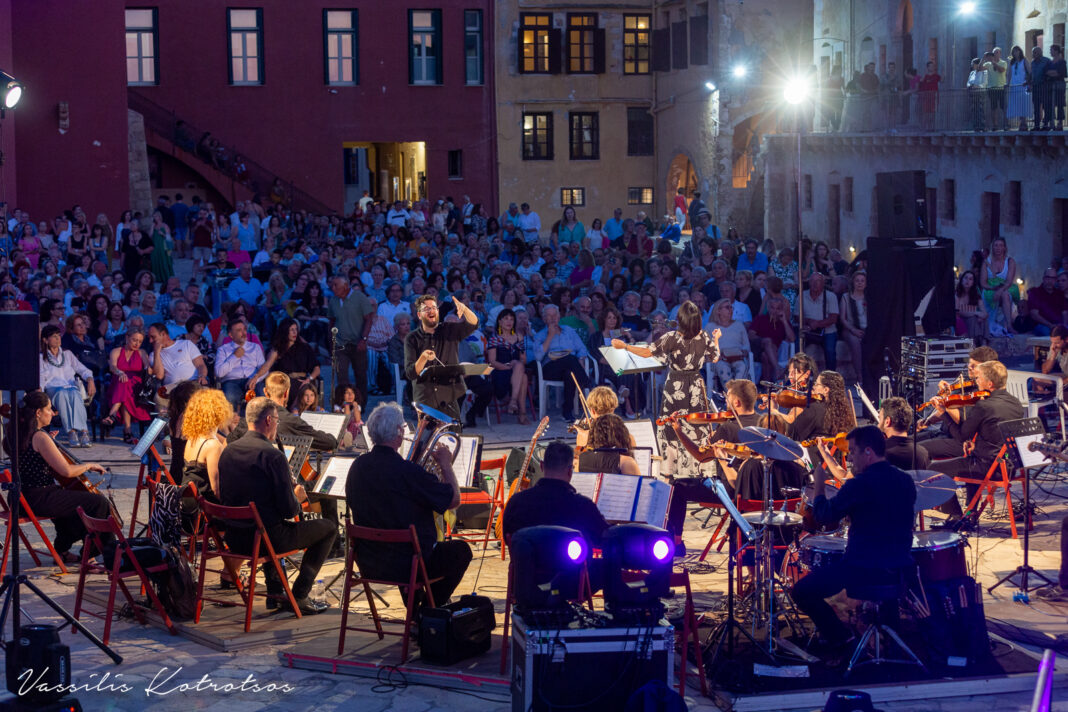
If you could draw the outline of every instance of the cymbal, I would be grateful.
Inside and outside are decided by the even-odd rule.
[[[791,461],[802,457],[803,450],[800,444],[786,436],[770,429],[750,426],[739,431],[738,438],[739,444],[744,445],[758,454],[770,459]]]
[[[908,472],[913,478],[916,483],[916,500],[914,506],[914,512],[918,513],[927,509],[932,509],[943,504],[956,494],[957,482],[945,474],[930,470],[913,470]]]
[[[748,522],[756,526],[793,526],[800,525],[802,521],[801,515],[793,512],[789,512],[777,511],[766,514],[760,511],[743,513],[743,518]]]

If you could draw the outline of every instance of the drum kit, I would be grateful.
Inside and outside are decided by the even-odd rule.
[[[784,582],[842,560],[846,551],[848,522],[821,524],[814,517],[815,486],[811,485],[799,490],[783,488],[781,502],[773,502],[770,469],[773,460],[795,460],[801,456],[802,446],[784,435],[764,428],[748,427],[740,431],[738,441],[764,459],[764,498],[762,511],[747,512],[741,515],[757,532],[751,543],[753,552],[740,562],[753,568],[752,586],[740,605],[742,614],[751,624],[749,631],[739,626],[745,635],[773,661],[784,654],[807,659],[807,654],[795,645],[775,635],[777,618],[784,616],[794,641],[803,640],[805,631]],[[955,531],[916,531],[913,536],[912,552],[918,572],[914,582],[922,593],[925,584],[942,582],[966,576],[965,540]],[[955,496],[957,485],[952,478],[934,471],[918,470],[909,472],[916,484],[915,514],[937,507]],[[731,609],[719,635],[713,658],[718,654],[724,637],[728,637],[728,647],[732,646],[730,627],[734,617],[732,591],[729,590]],[[830,499],[838,494],[839,488],[828,483],[823,495]],[[766,642],[757,643],[753,634],[767,629]],[[785,511],[790,500],[797,501],[796,511]]]

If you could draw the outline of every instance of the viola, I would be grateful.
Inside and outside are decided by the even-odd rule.
[[[784,408],[805,408],[813,402],[824,401],[824,396],[818,394],[805,392],[792,389],[783,389],[771,396],[779,407]],[[766,406],[768,401],[768,394],[761,394],[761,403]]]
[[[848,445],[847,434],[843,432],[840,432],[834,436],[818,437],[812,438],[799,443],[804,447],[812,447],[822,443],[836,448],[843,453],[848,453],[849,449]]]
[[[730,411],[722,411],[718,412],[697,412],[685,414],[679,413],[669,415],[656,420],[656,424],[659,426],[669,425],[679,421],[685,421],[696,425],[726,422],[734,419],[734,414]]]
[[[955,382],[948,384],[944,387],[940,388],[936,395],[929,400],[916,407],[916,412],[921,412],[927,408],[933,406],[936,398],[942,398],[954,395],[953,391],[961,390],[960,396],[964,395],[963,391],[975,387],[975,381],[967,381]]]
[[[988,391],[979,390],[968,394],[954,394],[946,396],[936,396],[933,400],[932,405],[939,405],[947,409],[973,406],[978,402],[992,394]]]

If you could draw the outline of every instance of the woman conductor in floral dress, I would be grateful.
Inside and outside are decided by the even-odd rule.
[[[664,387],[660,413],[662,417],[677,412],[702,412],[708,410],[707,388],[700,371],[706,363],[719,360],[718,329],[709,334],[703,330],[700,310],[692,301],[686,301],[680,307],[677,315],[678,329],[665,334],[647,348],[628,344],[618,339],[612,340],[612,346],[643,357],[654,357],[664,362],[670,369]],[[671,427],[661,427],[659,437],[663,456],[662,473],[677,478],[699,476],[700,465],[682,451]],[[683,426],[689,436],[697,441],[701,439],[687,422]]]

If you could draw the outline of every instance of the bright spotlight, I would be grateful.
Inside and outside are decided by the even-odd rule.
[[[716,90],[716,85],[711,81],[709,81],[705,83],[705,87],[708,91],[713,92]]]
[[[567,544],[566,554],[571,561],[578,561],[583,557],[584,551],[582,540],[574,539]]]
[[[733,67],[732,72],[733,77],[737,79],[741,79],[747,76],[748,70],[747,66],[742,64],[738,64]]]
[[[964,15],[971,15],[976,11],[977,7],[977,3],[973,1],[962,2],[959,6],[959,14]]]
[[[667,558],[673,552],[674,548],[673,543],[666,539],[658,539],[654,544],[652,549],[653,555],[656,560],[661,561]]]
[[[0,70],[0,104],[3,109],[13,109],[19,103],[23,89],[22,85],[10,75]]]
[[[809,94],[809,86],[807,80],[801,77],[794,77],[788,81],[784,88],[783,96],[786,102],[793,105],[799,104],[807,99]]]

